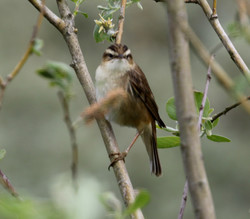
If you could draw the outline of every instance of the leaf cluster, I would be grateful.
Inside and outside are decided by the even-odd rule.
[[[71,95],[72,78],[74,73],[73,69],[68,65],[64,63],[60,62],[50,61],[42,68],[38,70],[37,71],[38,75],[48,80],[50,85],[54,87],[56,87],[63,91],[66,97],[70,97]]]
[[[170,119],[174,120],[177,124],[176,128],[167,127],[162,129],[168,132],[172,132],[171,133],[176,136],[172,136],[158,137],[157,140],[158,148],[169,148],[173,147],[180,146],[180,139],[179,135],[180,135],[178,127],[176,109],[174,96],[167,100],[166,107],[166,111]],[[210,107],[210,102],[208,98],[207,98],[204,106],[200,131],[200,135],[201,137],[205,135],[209,140],[217,142],[230,142],[230,139],[227,138],[223,136],[217,135],[212,134],[213,129],[215,128],[219,121],[219,118],[212,122],[212,118],[211,114],[213,113],[214,109]],[[203,94],[202,92],[195,91],[194,93],[194,97],[197,115],[197,117],[198,117],[200,110],[202,104]]]
[[[98,8],[100,12],[99,14],[100,18],[99,20],[95,20],[96,25],[95,25],[93,34],[96,41],[97,42],[101,42],[106,40],[110,42],[114,42],[118,30],[113,22],[114,16],[116,12],[120,10],[121,4],[121,0],[106,0],[106,6],[98,5],[97,8]],[[139,8],[142,9],[142,5],[140,4],[140,0],[131,0],[127,1],[126,6],[127,7],[135,3],[136,3]]]

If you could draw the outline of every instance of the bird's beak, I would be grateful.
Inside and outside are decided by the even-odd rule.
[[[118,57],[118,59],[123,59],[124,58],[123,54],[119,54]]]

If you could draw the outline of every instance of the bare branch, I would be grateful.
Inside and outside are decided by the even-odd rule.
[[[213,12],[208,3],[206,0],[199,0],[199,5],[201,6],[209,21],[212,26],[220,39],[224,46],[227,50],[231,58],[235,63],[238,68],[245,76],[248,81],[249,83],[250,81],[250,71],[249,69],[241,57],[236,49],[228,36],[221,25],[218,18],[217,17],[213,17]]]
[[[211,80],[211,65],[209,64],[207,75],[207,78],[205,88],[203,93],[203,97],[202,102],[200,108],[199,114],[198,125],[198,129],[200,133],[200,129],[202,124],[202,117],[203,113],[206,100],[208,92],[208,88]],[[214,57],[212,54],[211,58],[210,63],[213,61]]]
[[[181,204],[180,211],[178,217],[178,219],[182,219],[184,214],[184,211],[186,206],[188,191],[188,182],[186,179],[183,192]]]
[[[122,0],[121,3],[120,14],[119,18],[118,33],[116,37],[116,42],[117,44],[121,44],[123,31],[124,22],[125,18],[125,14],[126,4],[127,0]]]
[[[235,98],[241,102],[242,102],[242,106],[249,114],[250,112],[250,105],[248,102],[244,101],[246,97],[242,94],[238,92],[236,93],[234,89],[234,84],[233,80],[232,80],[221,66],[214,59],[211,63],[210,62],[211,56],[211,55],[191,28],[188,24],[178,21],[178,23],[181,29],[186,35],[188,39],[192,45],[198,55],[198,56],[207,66],[210,63],[211,67],[213,73],[226,91],[227,91]]]
[[[188,20],[185,8],[184,0],[176,0],[174,1],[167,1],[167,7],[169,26],[169,34],[170,56],[169,54],[171,66],[173,82],[174,86],[175,100],[178,122],[180,128],[181,148],[184,167],[193,206],[195,215],[196,218],[213,219],[215,218],[215,212],[211,193],[202,157],[199,133],[197,126],[198,119],[197,119],[193,95],[192,80],[190,66],[189,48],[187,39],[179,26],[181,22],[186,26]]]
[[[19,197],[18,193],[17,193],[7,177],[0,169],[0,182],[7,190],[9,192],[15,197]]]
[[[65,24],[63,20],[58,17],[58,16],[45,6],[44,5],[44,9],[43,9],[44,13],[44,17],[55,27],[61,32],[65,27]],[[43,4],[41,0],[28,0],[33,6],[41,12],[42,7],[43,8]]]
[[[78,166],[78,145],[77,145],[75,129],[72,123],[70,116],[68,102],[65,96],[62,91],[58,91],[58,97],[62,106],[64,118],[64,120],[68,129],[70,137],[72,152],[72,165],[71,163],[72,176],[75,187],[77,187],[76,178],[77,180],[78,170],[77,172]]]
[[[226,109],[221,112],[213,116],[211,122],[214,122],[215,120],[223,115],[226,115],[226,113],[237,107],[242,104],[242,102],[238,102],[230,106],[225,108]],[[249,96],[244,100],[246,101],[250,100],[250,96]]]
[[[41,10],[37,20],[36,24],[33,29],[32,35],[27,48],[24,54],[18,63],[13,70],[8,76],[7,74],[6,80],[3,80],[1,77],[0,84],[0,89],[1,87],[0,94],[0,110],[1,108],[3,99],[5,91],[7,86],[16,76],[20,71],[32,53],[32,49],[35,42],[35,39],[37,35],[42,22],[44,11],[44,6],[45,0],[42,1],[44,2],[41,2]]]
[[[185,0],[185,3],[190,3],[199,4],[198,0]]]

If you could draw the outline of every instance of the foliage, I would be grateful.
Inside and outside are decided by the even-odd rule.
[[[96,41],[97,42],[101,42],[106,40],[112,42],[114,41],[117,33],[117,28],[115,28],[115,24],[113,23],[114,15],[116,12],[120,10],[121,4],[121,0],[106,0],[106,6],[97,5],[97,9],[98,8],[100,12],[99,17],[100,15],[100,20],[95,20],[96,25],[95,25],[93,34]],[[136,3],[139,8],[142,9],[142,7],[140,3],[140,0],[128,0],[126,4],[127,7],[135,3]]]
[[[75,17],[78,13],[82,14],[85,18],[88,18],[88,14],[79,10],[80,5],[86,0],[71,0],[73,3],[74,1],[75,7],[73,14]]]
[[[58,88],[64,92],[65,96],[69,98],[71,95],[72,77],[74,73],[73,69],[66,64],[61,62],[50,61],[42,68],[38,70],[37,71],[38,75],[48,80],[49,80],[49,84]]]
[[[50,203],[36,203],[35,201],[27,200],[19,200],[15,198],[8,196],[6,196],[2,194],[0,200],[0,218],[9,219],[15,219],[13,218],[23,219],[65,219],[67,218],[63,212],[58,210]]]
[[[211,115],[214,110],[213,108],[210,108],[210,103],[208,97],[205,102],[205,105],[203,111],[200,136],[202,136],[206,135],[207,139],[217,142],[230,142],[230,139],[227,138],[219,135],[213,135],[211,131],[215,128],[219,121],[219,119],[214,120],[216,121],[210,122],[212,121],[212,117]],[[176,128],[167,127],[162,129],[164,130],[171,133],[177,136],[173,136],[159,137],[157,139],[158,148],[169,148],[173,147],[180,146],[180,140],[179,135],[178,124]],[[171,119],[177,122],[177,118],[176,111],[175,101],[174,97],[172,97],[167,101],[166,106],[166,111],[170,119]],[[195,91],[194,93],[194,97],[197,114],[197,117],[199,114],[201,105],[203,97],[203,93],[201,92]]]

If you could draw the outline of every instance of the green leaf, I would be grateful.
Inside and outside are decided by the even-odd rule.
[[[170,119],[171,118],[173,120],[177,121],[176,110],[175,101],[174,97],[172,97],[169,99],[168,100],[166,104],[166,111]]]
[[[57,86],[63,90],[64,92],[68,92],[72,82],[73,69],[68,65],[64,63],[60,62],[50,61],[52,62],[49,62],[42,68],[38,70],[37,71],[38,75],[48,80],[51,86]]]
[[[203,93],[198,91],[194,91],[194,96],[195,102],[197,113],[199,113],[202,102],[203,97]],[[207,97],[203,111],[203,117],[208,117],[211,110],[210,109],[210,104],[208,99]]]
[[[86,18],[88,18],[88,14],[84,12],[80,11],[76,12],[81,14]]]
[[[216,127],[219,121],[219,118],[215,119],[217,120],[214,120],[212,124],[213,124],[213,127]]]
[[[208,130],[212,130],[213,129],[213,125],[211,121],[207,120],[206,120],[204,124],[205,129]]]
[[[160,148],[170,148],[180,146],[181,140],[180,142],[180,137],[176,136],[168,136],[166,137],[158,137],[157,140],[157,147]]]
[[[0,152],[0,160],[4,158],[6,153],[6,150],[5,149],[1,149]]]
[[[129,206],[128,207],[124,212],[123,215],[126,216],[127,216],[134,213],[137,209],[144,207],[149,201],[150,200],[150,196],[148,192],[145,190],[140,190],[139,194],[136,197],[134,202]]]
[[[231,140],[223,136],[215,135],[214,135],[207,136],[208,139],[215,142],[231,142]]]
[[[44,44],[43,41],[43,40],[36,38],[34,41],[34,42],[31,52],[37,54],[35,55],[41,56],[42,53],[41,50],[42,49]]]

